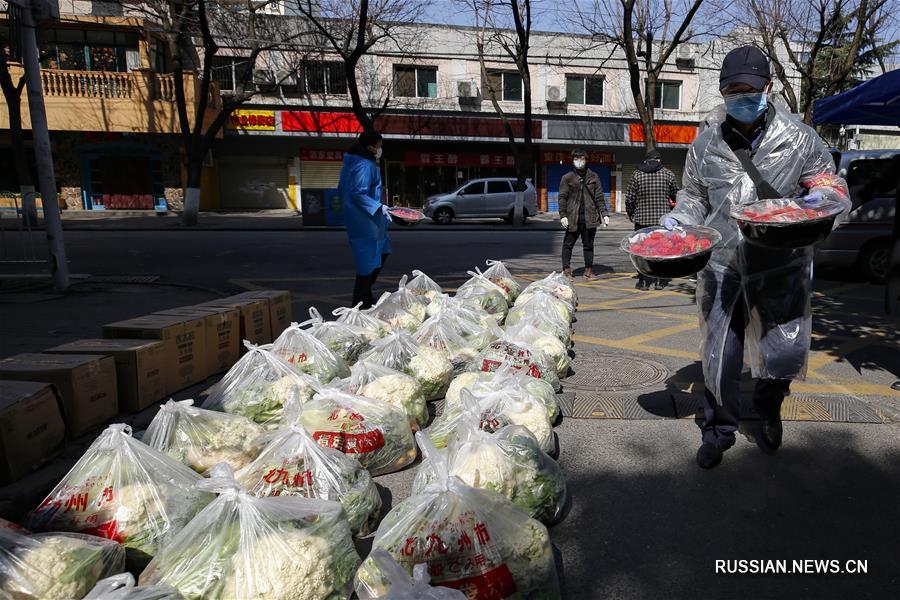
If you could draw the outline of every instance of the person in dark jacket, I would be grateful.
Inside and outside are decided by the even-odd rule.
[[[603,228],[609,225],[609,212],[607,208],[599,175],[586,168],[586,152],[581,149],[572,150],[573,170],[563,176],[560,183],[558,198],[560,219],[561,224],[566,231],[562,252],[562,265],[565,276],[572,279],[571,258],[575,242],[581,237],[583,249],[585,266],[584,277],[588,280],[596,279],[593,270],[594,240],[597,228],[602,221]]]
[[[626,193],[626,213],[635,226],[635,231],[657,224],[662,216],[666,214],[673,208],[678,189],[675,176],[669,169],[663,167],[660,152],[653,150],[646,154],[645,160],[638,166],[638,170],[633,174]],[[636,289],[648,289],[654,283],[657,290],[665,288],[669,280],[649,277],[639,274]]]
[[[382,152],[383,138],[378,132],[362,132],[357,142],[344,156],[344,163],[340,173],[338,193],[342,200],[348,236],[356,267],[356,278],[353,295],[353,304],[362,303],[362,308],[370,308],[374,303],[372,288],[391,250],[388,234],[389,216],[387,206],[381,203],[382,183],[379,162]]]

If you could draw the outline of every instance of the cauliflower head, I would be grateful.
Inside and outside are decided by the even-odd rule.
[[[396,406],[404,410],[409,418],[411,427],[415,431],[425,426],[429,417],[426,401],[419,384],[414,378],[401,373],[381,376],[363,387],[359,393],[364,396],[385,402]]]
[[[422,346],[414,356],[410,359],[407,372],[419,382],[426,400],[435,400],[444,396],[453,376],[453,364],[445,354],[427,346]]]

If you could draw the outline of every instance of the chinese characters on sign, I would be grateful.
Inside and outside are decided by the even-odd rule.
[[[305,161],[316,161],[329,162],[342,161],[343,159],[344,152],[340,150],[318,150],[302,149],[300,152],[300,160]]]
[[[515,164],[514,156],[508,154],[486,153],[427,152],[406,152],[404,163],[409,166],[431,166],[472,167],[476,166],[489,167],[513,168]]]
[[[229,117],[227,128],[240,131],[274,131],[276,123],[274,111],[242,110],[235,110]]]

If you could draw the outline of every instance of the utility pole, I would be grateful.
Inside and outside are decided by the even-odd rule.
[[[22,49],[22,53],[32,133],[38,176],[38,185],[42,198],[46,235],[49,253],[49,264],[54,288],[59,291],[69,288],[69,274],[57,197],[53,160],[41,83],[39,57],[36,36],[35,18],[59,20],[58,0],[8,0],[21,8],[18,26]]]

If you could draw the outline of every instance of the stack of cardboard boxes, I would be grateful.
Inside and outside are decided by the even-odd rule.
[[[226,371],[238,360],[244,349],[241,340],[257,344],[269,344],[290,324],[292,316],[290,292],[273,290],[250,292],[197,305],[176,308],[103,326],[103,339],[84,339],[51,348],[42,353],[22,354],[0,360],[0,485],[14,481],[49,460],[61,450],[66,437],[72,439],[108,422],[118,414],[137,413],[179,391],[206,380],[209,376]]]

